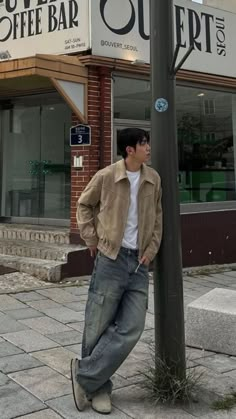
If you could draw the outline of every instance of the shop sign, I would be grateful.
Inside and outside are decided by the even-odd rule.
[[[70,145],[73,146],[78,146],[91,145],[91,127],[87,125],[80,124],[76,126],[73,126],[70,130]]]
[[[175,39],[181,46],[181,51],[179,59],[183,57],[190,45],[193,45],[194,51],[185,63],[184,68],[189,70],[236,77],[236,46],[235,42],[236,34],[236,14],[209,7],[193,2],[182,0],[175,0],[174,9]],[[149,0],[92,0],[92,50],[93,54],[107,57],[150,63],[150,49]]]
[[[32,56],[36,54],[67,54],[86,50],[90,47],[89,32],[89,0],[0,0],[0,61],[20,58]]]

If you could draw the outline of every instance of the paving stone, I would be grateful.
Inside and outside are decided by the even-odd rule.
[[[0,372],[0,386],[6,385],[10,380],[8,376]]]
[[[201,377],[202,384],[201,386],[207,390],[212,392],[220,396],[224,396],[227,394],[231,394],[232,392],[236,392],[236,380],[235,380],[231,377],[225,374],[219,374],[205,367],[201,366],[197,366],[195,369],[197,373],[198,374],[202,374],[202,379]]]
[[[140,360],[145,360],[150,359],[153,353],[153,351],[149,345],[141,341],[139,341],[134,348],[131,353],[132,357],[136,358]]]
[[[233,359],[228,356],[220,354],[219,354],[204,358],[198,359],[198,363],[206,367],[215,371],[215,372],[222,373],[232,370],[236,370],[236,360]]]
[[[69,332],[72,330],[71,329],[63,324],[51,318],[45,316],[43,317],[31,319],[26,319],[19,322],[34,330],[44,335],[51,334],[49,333]]]
[[[85,310],[86,304],[85,300],[84,302],[77,302],[67,303],[63,304],[64,306],[77,312],[84,312]]]
[[[63,418],[68,419],[77,419],[81,416],[82,418],[82,414],[80,415],[74,404],[73,395],[68,395],[70,396],[66,396],[58,398],[53,400],[47,401],[47,405],[57,412],[58,414],[62,415]],[[90,403],[88,403],[83,413],[86,419],[101,419],[101,414],[99,414],[92,410],[89,404]],[[113,407],[112,413],[111,413],[110,417],[113,419],[130,419],[130,416],[128,416],[124,413],[117,409]]]
[[[229,412],[223,411],[224,412],[214,411],[206,415],[201,416],[201,419],[235,419],[236,417],[236,411],[235,409]]]
[[[116,372],[121,376],[125,378],[131,377],[135,375],[137,375],[141,373],[141,371],[144,371],[146,367],[145,363],[144,363],[141,361],[138,362],[137,359],[129,355],[128,357],[119,368]]]
[[[9,375],[12,379],[28,391],[39,399],[43,401],[69,394],[72,392],[71,382],[60,374],[48,367],[44,366],[45,367],[41,367],[15,373]]]
[[[148,399],[147,394],[145,390],[133,385],[122,389],[114,390],[112,397],[112,401],[113,405],[129,416],[136,419],[158,419],[156,418],[165,419],[193,419],[193,416],[185,412],[182,408],[172,407],[160,405],[154,406]]]
[[[18,309],[25,308],[25,306],[24,304],[20,302],[16,299],[7,295],[0,295],[0,309],[1,311],[14,309]]]
[[[20,354],[16,355],[7,356],[0,358],[0,370],[4,373],[9,373],[24,370],[41,366],[42,364],[40,361],[27,354]]]
[[[29,329],[25,325],[21,324],[7,315],[3,314],[1,315],[0,316],[0,334],[3,335],[6,333],[11,332],[16,332],[25,330]]]
[[[152,314],[148,313],[146,315],[145,326],[145,330],[152,329],[154,328],[154,316]]]
[[[236,382],[236,370],[231,370],[233,371],[227,371],[227,372],[222,374],[223,376],[227,376],[232,377]]]
[[[6,310],[5,313],[16,320],[22,320],[32,318],[41,317],[42,315],[42,313],[31,308],[27,308],[27,305],[26,308],[22,309],[12,310]]]
[[[76,344],[80,344],[82,341],[82,335],[80,332],[69,329],[71,330],[59,333],[55,333],[47,335],[45,336],[52,340],[58,343],[63,346],[67,345],[65,346]]]
[[[61,305],[52,300],[48,299],[47,300],[46,296],[44,300],[34,301],[29,301],[28,300],[27,305],[43,313],[47,309],[56,308],[60,308],[61,306]]]
[[[74,345],[64,346],[64,348],[72,352],[78,356],[76,357],[80,357],[82,348],[82,344],[76,344]]]
[[[69,326],[74,329],[78,331],[82,334],[83,334],[84,328],[84,321],[80,321],[82,322],[69,323],[71,324]]]
[[[81,296],[85,296],[87,299],[87,297],[89,286],[82,286],[80,287],[67,287],[66,290],[68,292],[72,294],[72,295]]]
[[[48,289],[38,290],[37,292],[42,295],[53,300],[54,301],[62,304],[65,303],[69,302],[78,301],[78,296],[74,295],[69,292],[65,291],[64,289],[56,288],[50,288],[52,289]]]
[[[21,349],[10,343],[6,341],[0,343],[0,357],[2,357],[19,354],[24,352]]]
[[[65,324],[72,323],[85,320],[84,319],[84,313],[79,312],[75,312],[75,311],[70,309],[66,307],[62,307],[58,308],[54,308],[46,310],[44,312],[47,316],[51,317]]]
[[[200,359],[215,355],[215,352],[207,351],[203,349],[199,349],[195,348],[186,347],[186,358],[188,358],[190,360]]]
[[[141,336],[140,340],[143,341],[148,344],[153,344],[153,343],[155,340],[154,333],[154,329],[150,329],[148,330],[144,330],[144,331]]]
[[[31,355],[35,358],[40,361],[44,364],[55,370],[63,375],[68,377],[69,379],[70,377],[70,362],[73,357],[74,359],[74,353],[64,348],[60,347],[60,348],[51,349],[43,351],[35,352]]]
[[[8,333],[4,335],[4,338],[8,341],[14,344],[22,349],[26,352],[30,352],[42,350],[56,347],[59,345],[57,343],[51,340],[40,334],[35,331],[29,329],[26,331],[22,331],[14,333]]]
[[[213,392],[209,391],[199,386],[193,391],[194,401],[184,403],[183,409],[188,413],[194,416],[194,417],[198,417],[200,418],[204,415],[208,415],[206,414],[212,413],[212,403],[218,400],[219,396],[215,395]]]
[[[19,419],[62,419],[62,417],[60,416],[52,410],[50,409],[45,409],[45,410],[31,414],[24,416],[26,415],[16,418]]]
[[[44,409],[45,405],[30,393],[26,391],[20,386],[11,381],[9,381],[5,387],[0,387],[0,401],[1,399],[0,408],[0,419],[11,419],[37,411]]]
[[[18,300],[22,302],[26,302],[42,300],[48,298],[34,291],[30,291],[28,292],[23,292],[14,294],[10,294],[10,296],[11,296]]]

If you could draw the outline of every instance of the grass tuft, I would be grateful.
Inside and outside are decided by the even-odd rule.
[[[175,404],[179,402],[186,402],[195,401],[194,392],[201,382],[202,381],[203,373],[198,371],[194,368],[190,368],[186,370],[186,374],[179,378],[177,374],[177,369],[169,367],[164,361],[159,358],[156,362],[156,369],[155,366],[155,355],[154,348],[152,345],[151,350],[152,360],[147,366],[146,370],[140,372],[144,378],[142,385],[148,391],[149,399],[156,404],[160,403],[165,404]]]
[[[235,407],[236,405],[236,393],[233,393],[233,394],[225,396],[225,397],[220,399],[216,401],[212,404],[212,409],[217,410],[229,410]]]

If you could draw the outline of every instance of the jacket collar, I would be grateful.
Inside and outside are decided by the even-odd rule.
[[[115,164],[115,183],[127,178],[126,168],[124,158],[116,163]],[[144,164],[142,164],[141,169],[140,185],[145,181],[150,183],[155,184],[154,176],[153,176],[148,167]]]

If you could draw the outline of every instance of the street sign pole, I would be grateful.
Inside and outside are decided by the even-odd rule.
[[[152,165],[161,175],[163,191],[163,225],[164,231],[161,249],[154,263],[155,334],[156,348],[156,366],[159,357],[166,362],[176,376],[184,378],[186,369],[185,360],[185,347],[184,324],[182,267],[179,194],[177,178],[178,174],[178,158],[175,108],[175,79],[174,62],[177,58],[179,46],[174,53],[174,43],[173,0],[150,0],[151,50],[151,67],[152,113],[151,117],[152,125]]]

